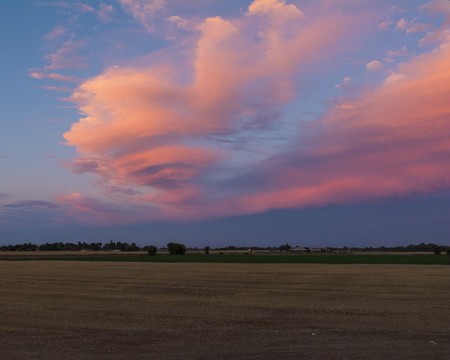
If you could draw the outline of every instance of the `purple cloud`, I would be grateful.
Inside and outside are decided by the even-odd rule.
[[[17,202],[4,205],[4,207],[11,208],[15,208],[24,209],[28,208],[37,209],[51,209],[59,207],[60,206],[51,202],[39,200],[24,200],[22,201],[17,201]]]

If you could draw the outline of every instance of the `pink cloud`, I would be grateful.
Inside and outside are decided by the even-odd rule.
[[[290,19],[298,19],[303,16],[302,11],[296,6],[292,4],[288,4],[283,0],[255,0],[249,6],[247,14],[251,16],[256,15],[266,15],[276,17],[280,20],[283,21]]]
[[[426,3],[420,7],[422,10],[427,11],[435,15],[439,15],[443,14],[448,22],[450,19],[450,2],[447,0],[433,0]]]
[[[414,23],[416,24],[412,24],[408,29],[406,29],[407,34],[410,34],[418,32],[423,32],[429,30],[431,26],[428,24],[418,23]]]
[[[386,21],[383,21],[378,24],[378,28],[382,30],[387,30],[392,25],[392,21],[390,20]]]
[[[366,64],[366,69],[369,71],[377,71],[382,69],[383,68],[383,64],[378,60],[372,60]]]
[[[398,68],[399,80],[385,82],[382,86],[368,91],[358,99],[353,99],[352,106],[338,106],[315,125],[321,130],[293,153],[287,153],[255,168],[257,177],[265,179],[254,193],[230,201],[223,206],[233,213],[240,211],[244,213],[280,208],[288,208],[335,203],[345,203],[366,199],[393,196],[405,196],[416,193],[426,193],[450,187],[450,106],[447,96],[450,91],[450,44],[443,44],[440,48],[428,54],[419,56]]]
[[[145,219],[177,218],[182,219],[258,212],[274,209],[303,207],[429,192],[450,187],[450,132],[448,95],[450,91],[450,47],[447,43],[424,55],[408,57],[381,85],[363,90],[359,96],[341,101],[323,117],[311,123],[309,129],[299,128],[280,149],[272,145],[267,123],[275,127],[285,126],[282,108],[300,94],[296,81],[303,75],[325,70],[316,64],[326,58],[333,59],[356,27],[365,25],[344,13],[319,13],[313,17],[308,9],[300,9],[281,0],[257,0],[251,4],[246,14],[239,19],[207,18],[198,28],[198,37],[183,67],[178,68],[167,58],[162,64],[141,68],[113,67],[80,85],[70,99],[78,105],[83,116],[64,136],[68,145],[76,147],[80,157],[72,167],[75,172],[93,172],[105,179],[104,187],[126,185],[141,191],[132,195],[134,207],[142,206]],[[60,200],[82,212],[98,214],[99,219],[112,219],[106,205],[76,193]],[[389,56],[407,56],[406,48]],[[243,141],[246,137],[258,139],[256,143]],[[134,216],[136,212],[131,210],[123,216]]]
[[[406,29],[408,26],[408,22],[403,18],[402,18],[397,22],[396,27],[397,29],[402,30],[406,30]]]
[[[428,30],[431,28],[431,24],[417,23],[416,18],[411,21],[407,21],[403,18],[402,18],[397,22],[396,27],[399,30],[405,31],[408,34],[410,34],[418,32],[423,32]]]
[[[397,50],[390,50],[387,52],[386,61],[388,62],[392,62],[397,59],[400,58],[405,58],[411,56],[411,54],[409,54],[408,50],[405,45],[403,47]]]
[[[276,116],[269,117],[277,108],[291,100],[295,93],[295,85],[291,78],[305,65],[312,66],[317,59],[337,48],[335,42],[350,30],[349,21],[344,14],[323,15],[323,18],[304,21],[301,10],[282,1],[255,1],[244,18],[233,20],[226,20],[220,17],[208,18],[198,27],[199,37],[192,51],[192,64],[179,70],[165,59],[165,64],[142,69],[111,67],[101,75],[86,81],[73,93],[72,99],[86,116],[76,123],[64,136],[68,144],[76,147],[82,158],[101,158],[107,170],[91,169],[112,183],[127,183],[150,188],[146,198],[161,204],[163,202],[184,204],[188,200],[198,203],[207,201],[199,183],[214,178],[213,170],[221,163],[233,162],[239,155],[218,145],[210,137],[219,136],[232,137],[237,136],[249,126],[258,127],[265,126],[265,122],[278,120]],[[183,79],[190,71],[192,80],[190,84]],[[129,6],[142,6],[140,2],[129,2]]]

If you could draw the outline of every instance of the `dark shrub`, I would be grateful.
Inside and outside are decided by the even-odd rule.
[[[171,242],[167,244],[167,246],[168,250],[171,255],[184,255],[186,249],[185,245],[180,243],[175,243]]]
[[[149,256],[155,256],[157,252],[157,247],[156,247],[152,245],[150,245],[149,247],[148,245],[147,251]]]
[[[433,250],[434,254],[437,255],[441,255],[441,250],[440,248],[436,246]]]
[[[206,255],[208,255],[210,251],[210,247],[209,246],[205,246],[204,250]]]

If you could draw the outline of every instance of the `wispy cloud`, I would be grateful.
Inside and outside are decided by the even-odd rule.
[[[79,174],[86,173],[93,173],[100,174],[108,172],[107,165],[106,161],[102,160],[99,158],[88,158],[79,158],[72,161],[68,161],[64,163],[64,166],[69,169],[75,173]]]
[[[74,77],[66,75],[64,75],[56,73],[48,72],[44,72],[37,70],[31,70],[29,75],[33,78],[38,79],[47,79],[60,81],[65,82],[75,82],[77,81]]]
[[[437,43],[450,40],[450,2],[447,0],[433,0],[426,3],[420,7],[421,10],[429,13],[435,16],[440,16],[444,18],[444,20],[441,25],[437,28],[430,31],[425,35],[421,41],[421,45],[425,45],[429,43]]]
[[[387,55],[385,60],[388,62],[392,62],[398,59],[401,59],[403,62],[403,58],[406,58],[412,55],[408,52],[408,50],[406,46],[403,46],[403,47],[397,50],[389,50],[387,53]]]
[[[0,193],[0,201],[3,200],[7,199],[11,199],[15,197],[9,194],[4,193]]]
[[[51,91],[67,93],[70,93],[74,90],[68,87],[61,86],[57,86],[45,85],[46,86],[41,86],[40,88]]]
[[[154,31],[154,22],[157,17],[166,9],[166,0],[119,0],[119,3],[122,5],[123,9],[129,13],[149,31]]]
[[[446,95],[450,90],[449,64],[450,46],[444,43],[437,51],[414,58],[411,62],[401,65],[394,77],[399,80],[392,81],[389,77],[380,87],[365,90],[365,95],[352,100],[352,106],[347,107],[338,106],[315,125],[320,131],[308,138],[302,138],[296,150],[276,156],[253,168],[246,176],[251,176],[254,194],[228,201],[227,208],[244,213],[279,208],[352,202],[363,199],[431,192],[450,187],[450,166],[447,160],[450,155],[450,124],[447,120],[450,110]],[[246,183],[245,176],[240,182]]]
[[[58,205],[51,202],[40,200],[21,200],[23,201],[18,201],[16,202],[3,205],[5,207],[9,208],[30,209],[52,209],[58,207]]]
[[[97,16],[100,21],[104,23],[108,23],[112,22],[116,13],[116,11],[112,5],[108,4],[101,3],[98,10],[97,11]]]
[[[51,41],[57,40],[65,35],[66,35],[66,28],[60,25],[54,27],[50,32],[43,36],[44,40]]]
[[[194,28],[193,27],[189,20],[186,19],[179,16],[173,15],[171,16],[169,16],[166,20],[171,23],[175,25],[177,28],[182,29],[186,29],[191,30]]]
[[[86,45],[84,40],[75,40],[69,39],[55,52],[46,56],[46,60],[50,63],[44,67],[48,70],[73,69],[83,68],[87,66],[86,60],[79,54],[78,50]]]
[[[35,2],[39,5],[44,6],[55,7],[76,11],[82,13],[90,13],[95,12],[95,9],[91,6],[85,3],[80,2],[64,1],[45,2],[41,1],[40,1]]]
[[[82,195],[78,193],[70,193],[70,194],[59,196],[57,200],[59,204],[65,207],[65,214],[85,223],[100,224],[122,224],[132,222],[140,222],[147,218],[148,214],[152,211],[155,215],[160,211],[155,208],[153,210],[149,208],[143,209],[142,206],[131,204],[116,204],[112,202],[103,201],[92,197]]]

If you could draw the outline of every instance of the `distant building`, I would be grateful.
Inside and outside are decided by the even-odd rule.
[[[298,246],[295,247],[290,249],[287,251],[294,252],[328,252],[328,248],[316,247],[313,248]]]
[[[295,246],[297,247],[291,248],[287,251],[294,252],[309,252],[310,250],[309,248],[300,246]]]

